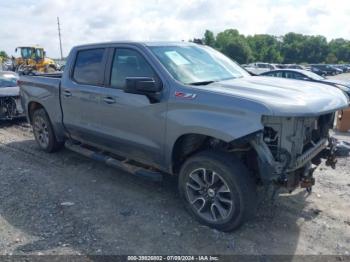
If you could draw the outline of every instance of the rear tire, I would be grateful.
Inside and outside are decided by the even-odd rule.
[[[62,148],[63,144],[63,142],[58,142],[55,135],[52,125],[46,112],[43,108],[41,108],[34,111],[32,117],[33,130],[35,138],[36,141],[41,149],[49,153],[54,152]]]
[[[186,209],[200,222],[203,224],[221,231],[231,231],[238,228],[241,224],[254,216],[257,204],[257,195],[255,181],[249,173],[247,169],[238,158],[227,153],[216,151],[204,151],[188,159],[181,168],[179,179],[179,193],[185,204]]]

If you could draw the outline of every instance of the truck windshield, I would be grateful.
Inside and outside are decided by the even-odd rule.
[[[203,46],[187,45],[182,46],[151,46],[150,49],[169,72],[175,79],[185,84],[209,84],[213,82],[248,76],[250,75],[236,63],[221,53],[209,47]]]

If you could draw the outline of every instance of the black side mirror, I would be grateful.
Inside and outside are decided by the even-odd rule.
[[[147,77],[130,77],[126,78],[126,84],[124,90],[127,93],[139,94],[148,95],[152,95],[157,93],[161,91],[162,90],[162,86],[160,82],[156,82],[153,78]]]

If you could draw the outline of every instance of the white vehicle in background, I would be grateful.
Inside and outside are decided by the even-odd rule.
[[[291,69],[306,70],[310,71],[310,67],[309,67],[302,65],[294,64],[290,64],[286,66],[286,68]]]
[[[267,63],[259,62],[255,62],[257,63],[251,63],[243,67],[246,69],[246,70],[254,74],[258,75],[260,74],[268,71],[277,69],[277,67],[271,64]]]
[[[24,112],[20,102],[19,88],[17,84],[17,81],[19,77],[17,73],[10,71],[1,71],[0,74],[0,120],[11,120],[11,119],[24,116]]]

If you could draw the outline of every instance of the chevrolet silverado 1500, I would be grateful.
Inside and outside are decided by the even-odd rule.
[[[78,46],[71,50],[63,75],[55,74],[48,76],[23,76],[19,82],[23,108],[33,128],[36,141],[43,150],[50,152],[60,149],[64,144],[70,149],[113,166],[125,169],[134,174],[157,180],[164,174],[178,175],[178,188],[186,208],[201,222],[216,229],[226,231],[234,229],[254,214],[257,203],[257,187],[261,185],[273,185],[286,188],[290,191],[299,186],[310,188],[314,184],[313,171],[324,157],[329,165],[334,165],[332,140],[328,134],[333,125],[335,111],[349,106],[348,98],[338,89],[317,83],[258,76],[251,76],[237,64],[222,54],[209,47],[188,43],[151,43],[113,42]]]

